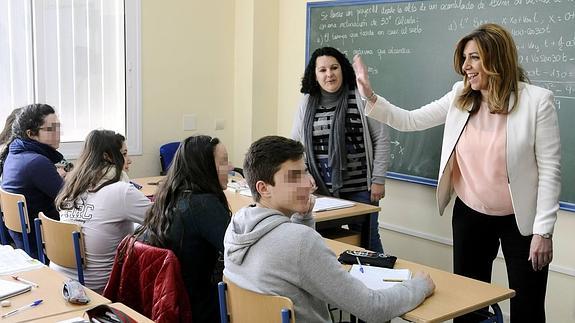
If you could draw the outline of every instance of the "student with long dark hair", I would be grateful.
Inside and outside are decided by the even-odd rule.
[[[56,199],[56,205],[60,212],[60,219],[64,222],[76,223],[82,226],[86,256],[86,267],[84,271],[86,286],[101,293],[106,284],[112,269],[116,249],[121,240],[134,232],[134,223],[143,223],[146,212],[149,208],[151,203],[144,194],[128,182],[127,175],[123,172],[125,161],[123,150],[125,146],[125,138],[121,135],[109,130],[94,130],[89,133],[85,142],[84,148],[74,169],[67,178],[64,186]],[[76,279],[76,271],[51,263],[50,267],[63,273],[67,276]]]
[[[193,322],[219,322],[217,291],[216,283],[221,277],[213,278],[218,260],[223,250],[223,237],[230,220],[231,212],[225,195],[223,191],[226,187],[228,173],[232,168],[228,161],[226,148],[217,138],[201,135],[187,138],[182,142],[175,155],[165,179],[159,187],[154,204],[148,213],[144,225],[135,235],[148,244],[173,250],[180,262],[183,279],[187,289],[192,309]]]
[[[57,150],[60,144],[60,122],[53,107],[45,104],[32,104],[22,108],[21,112],[16,117],[12,126],[12,134],[7,145],[0,155],[0,169],[2,177],[2,188],[9,192],[25,195],[28,215],[31,225],[40,212],[51,218],[58,219],[59,216],[54,204],[54,200],[63,184],[62,176],[54,165],[64,158]],[[24,248],[23,238],[21,233],[8,230],[17,248]],[[32,224],[29,236],[30,247],[36,245],[34,227]],[[31,247],[31,256],[37,257],[37,251]]]

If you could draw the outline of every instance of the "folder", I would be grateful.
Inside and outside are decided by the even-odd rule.
[[[0,301],[26,292],[31,290],[31,285],[13,281],[8,281],[0,278]]]

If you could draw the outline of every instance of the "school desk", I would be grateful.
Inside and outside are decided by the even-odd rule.
[[[71,312],[33,321],[36,323],[52,323],[70,319],[75,318],[82,318],[87,319],[88,316],[84,314],[86,310],[80,310]],[[126,314],[139,323],[153,323],[154,321],[139,313],[122,303],[113,303],[107,305],[119,310]]]
[[[380,212],[380,207],[368,204],[353,202],[356,204],[351,207],[314,213],[316,221],[316,230],[321,231],[328,229],[340,227],[349,224],[362,224],[361,241],[361,246],[368,246],[370,239],[370,214],[376,212]],[[161,181],[163,180],[164,176],[157,176],[153,177],[134,178],[132,181],[142,186],[141,190],[146,196],[150,197],[154,196]],[[231,210],[234,213],[241,208],[253,203],[252,198],[229,190],[224,190],[230,206]]]
[[[409,269],[413,272],[422,271],[429,273],[435,284],[436,288],[433,295],[428,298],[418,307],[402,316],[403,319],[413,322],[442,322],[474,311],[497,303],[515,296],[515,291],[510,289],[472,279],[423,265],[403,260],[398,258],[394,267],[400,269],[405,268]],[[324,239],[327,245],[337,256],[346,250],[358,250],[358,247],[337,241],[328,239]],[[499,310],[498,306],[495,307]]]
[[[35,307],[27,309],[9,317],[4,318],[0,318],[0,323],[34,321],[41,318],[50,317],[59,314],[80,310],[84,311],[97,305],[112,303],[108,299],[87,288],[85,288],[87,294],[91,301],[85,305],[77,305],[67,302],[62,295],[63,283],[68,280],[65,276],[47,267],[44,267],[39,269],[17,273],[16,275],[39,285],[39,287],[32,287],[31,291],[13,297],[9,299],[11,303],[11,307],[0,307],[0,315],[21,307],[40,299],[43,300],[41,304]],[[10,275],[0,276],[1,279],[12,280]]]

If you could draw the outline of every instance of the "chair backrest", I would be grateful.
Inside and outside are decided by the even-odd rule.
[[[243,171],[243,169],[241,168],[235,167],[233,170],[234,173],[241,175],[241,177],[245,177]]]
[[[38,217],[35,221],[36,231],[36,237],[39,259],[45,263],[45,254],[51,262],[63,267],[78,269],[78,280],[84,285],[83,270],[85,263],[85,249],[83,241],[81,237],[81,226],[73,223],[67,223],[51,219],[40,212]]]
[[[8,192],[1,188],[0,189],[0,204],[3,214],[4,221],[4,225],[9,229],[16,232],[25,232],[30,233],[30,229],[31,230],[27,211],[25,195],[13,193]],[[22,228],[21,221],[20,212],[22,209],[26,228]]]
[[[281,296],[259,294],[242,288],[230,281],[224,276],[223,281],[219,283],[218,288],[220,303],[220,314],[222,323],[242,323],[246,322],[255,323],[271,323],[275,322],[290,323],[295,323],[294,307],[293,303],[289,298]]]
[[[180,142],[171,142],[160,146],[160,159],[162,174],[166,173],[180,144]]]

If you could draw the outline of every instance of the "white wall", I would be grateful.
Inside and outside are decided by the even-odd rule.
[[[137,177],[158,175],[160,171],[158,147],[165,142],[178,141],[194,134],[206,134],[219,137],[228,146],[228,150],[233,151],[234,99],[234,36],[235,0],[208,1],[170,0],[166,1],[142,0],[142,56],[143,152],[142,156],[134,156],[130,177]],[[197,131],[183,131],[183,115],[196,115]],[[224,120],[225,126],[223,130],[215,130],[215,120]]]

